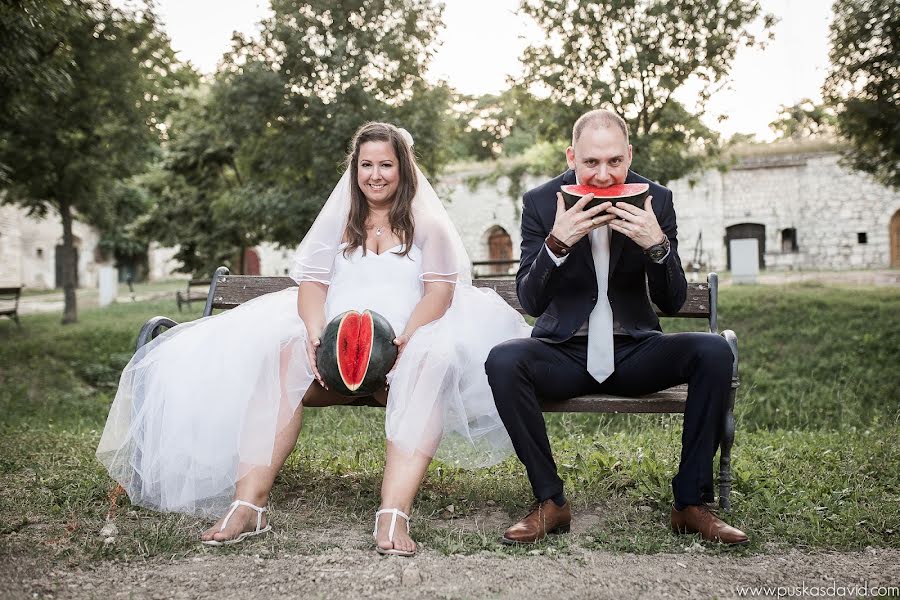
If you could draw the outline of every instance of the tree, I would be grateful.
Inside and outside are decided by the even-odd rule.
[[[214,112],[213,95],[208,84],[183,94],[181,107],[169,118],[170,137],[167,143],[164,158],[143,181],[149,196],[157,199],[152,209],[134,225],[139,237],[153,239],[165,245],[178,248],[174,258],[182,263],[181,270],[199,276],[207,276],[222,263],[233,265],[236,272],[243,272],[242,262],[244,249],[261,242],[263,211],[253,187],[242,175],[235,158],[236,144],[224,131]]]
[[[16,202],[40,217],[52,211],[59,214],[63,227],[62,276],[65,302],[63,324],[77,321],[75,288],[76,270],[72,222],[77,216],[88,222],[103,212],[103,189],[142,170],[158,150],[158,139],[162,132],[162,117],[170,106],[171,90],[197,78],[193,72],[180,68],[165,36],[158,29],[156,18],[149,8],[132,12],[112,8],[106,0],[53,2],[54,11],[30,13],[31,3],[19,2],[11,10],[20,17],[14,24],[27,39],[33,33],[30,29],[40,30],[41,43],[52,41],[49,57],[34,62],[43,65],[51,58],[59,73],[52,77],[61,83],[53,95],[46,95],[43,88],[28,78],[28,69],[12,72],[12,98],[5,101],[17,108],[13,114],[0,114],[0,162],[8,167],[9,188],[3,202]]]
[[[61,22],[72,18],[74,11],[71,5],[58,0],[19,0],[0,3],[0,70],[0,120],[13,120],[21,117],[28,109],[26,98],[21,92],[26,88],[39,88],[48,97],[56,99],[71,83],[64,53],[60,51],[62,44],[55,32],[62,26]],[[9,183],[9,166],[0,158],[0,185]],[[0,157],[10,151],[7,135],[0,129]]]
[[[445,85],[432,86],[423,80],[442,11],[429,0],[311,0],[272,0],[272,16],[264,21],[258,40],[237,35],[203,103],[203,127],[190,118],[174,121],[170,131],[173,141],[167,149],[166,170],[173,177],[168,187],[185,196],[174,204],[160,204],[156,215],[171,225],[165,235],[182,246],[178,256],[190,270],[211,268],[216,260],[240,269],[222,256],[241,256],[240,248],[265,240],[293,246],[302,238],[340,176],[351,136],[360,125],[369,120],[389,120],[407,128],[415,138],[415,152],[424,171],[435,175],[449,158],[448,146],[450,89]]]
[[[835,117],[827,106],[815,104],[812,100],[806,98],[791,106],[782,105],[778,112],[780,117],[768,125],[778,134],[779,139],[789,139],[798,140],[810,137],[828,135],[833,131],[835,123]]]
[[[831,25],[830,42],[831,69],[823,88],[824,95],[837,109],[838,131],[849,140],[853,150],[846,157],[851,165],[858,169],[873,174],[880,182],[900,188],[900,72],[900,12],[893,0],[836,0],[833,5],[834,19]]]
[[[541,134],[550,139],[568,138],[575,119],[585,111],[600,107],[614,108],[629,124],[635,149],[634,168],[663,183],[681,176],[703,163],[703,155],[715,154],[718,136],[700,121],[708,99],[726,77],[738,48],[758,43],[752,29],[760,18],[764,32],[775,22],[771,15],[763,15],[757,0],[723,0],[711,3],[704,0],[599,0],[589,1],[523,0],[522,9],[547,33],[547,41],[530,45],[523,53],[524,73],[520,83],[535,94],[545,94],[546,100],[534,99],[531,111],[538,119]],[[699,86],[697,112],[692,114],[674,98],[675,94],[691,81]]]

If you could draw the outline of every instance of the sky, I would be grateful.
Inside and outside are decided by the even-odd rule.
[[[805,98],[821,100],[820,90],[828,69],[828,30],[831,0],[760,0],[763,9],[781,19],[774,29],[775,37],[764,49],[741,48],[733,64],[729,83],[714,96],[708,105],[707,124],[727,136],[737,132],[756,134],[759,139],[770,140],[774,135],[767,125],[777,118],[779,106],[793,104]],[[444,28],[439,35],[440,43],[428,75],[433,79],[443,78],[459,91],[470,94],[497,93],[506,88],[507,77],[521,74],[520,54],[530,39],[540,39],[540,31],[526,17],[517,15],[519,0],[445,0]],[[219,59],[229,47],[233,30],[253,35],[268,12],[267,0],[156,0],[158,12],[180,58],[191,62],[204,73],[214,72]],[[675,96],[689,107],[694,103],[696,91],[686,87]],[[726,115],[728,119],[720,123],[718,115]]]

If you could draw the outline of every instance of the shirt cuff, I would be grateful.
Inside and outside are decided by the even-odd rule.
[[[549,248],[545,243],[544,247],[547,253],[551,259],[557,267],[561,266],[566,260],[569,256],[567,255],[561,257],[557,257]]]

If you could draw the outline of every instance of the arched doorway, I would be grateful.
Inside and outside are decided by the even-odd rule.
[[[513,252],[511,237],[505,229],[499,226],[493,226],[487,233],[488,255],[490,260],[512,260]],[[498,264],[496,265],[490,265],[489,273],[494,274],[503,274],[509,272],[509,265]]]
[[[761,224],[749,223],[743,223],[730,226],[726,228],[725,244],[727,252],[727,268],[731,271],[731,251],[730,244],[731,240],[746,239],[756,239],[758,243],[758,263],[761,270],[765,268],[764,253],[765,255],[765,226]]]
[[[255,248],[245,248],[243,260],[243,275],[252,275],[257,276],[261,274],[261,263],[259,254]]]
[[[890,228],[890,239],[891,259],[890,261],[891,267],[900,268],[900,209],[891,217]]]

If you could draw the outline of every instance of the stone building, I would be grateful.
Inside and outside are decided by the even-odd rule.
[[[686,269],[700,272],[729,269],[729,240],[757,239],[759,268],[778,270],[838,270],[900,267],[900,192],[878,184],[871,177],[840,165],[838,153],[828,152],[759,155],[742,158],[727,171],[710,170],[671,182],[679,226],[680,255]],[[511,198],[508,179],[488,180],[493,165],[487,163],[456,169],[443,176],[436,188],[459,232],[480,276],[513,273],[519,256],[521,197]],[[60,281],[56,257],[60,250],[62,230],[57,214],[37,220],[16,206],[0,205],[0,286],[24,284],[33,288],[56,288]],[[103,264],[97,248],[99,235],[92,227],[76,222],[74,228],[78,258],[79,286],[96,287],[98,268]],[[249,274],[286,275],[292,264],[293,248],[281,248],[273,244],[261,244],[244,255]],[[148,277],[153,280],[188,277],[175,272],[174,249],[152,246],[148,256]],[[538,184],[546,178],[532,177],[523,182],[524,191]],[[473,185],[473,177],[482,181]]]
[[[58,214],[51,211],[44,219],[32,217],[23,209],[15,205],[0,205],[0,286],[21,285],[39,289],[61,287],[60,257],[62,249],[62,225]],[[99,234],[92,227],[76,221],[72,225],[77,257],[77,282],[80,287],[96,287],[99,268],[103,263],[98,251]]]
[[[760,268],[777,270],[837,270],[900,267],[900,193],[875,182],[870,176],[841,166],[837,152],[831,152],[767,155],[741,158],[727,171],[710,170],[671,182],[679,229],[679,253],[686,269],[723,271],[730,267],[729,240],[753,238],[758,241]],[[507,234],[512,258],[518,258],[521,197],[514,201],[507,194],[509,182],[501,178],[496,184],[483,182],[470,191],[466,179],[490,172],[488,164],[477,169],[443,178],[442,182],[449,190],[442,195],[447,209],[460,232],[473,261],[505,257],[510,253],[496,249],[498,232]],[[523,189],[529,189],[544,179],[534,177]]]
[[[486,180],[478,184],[470,184],[471,179],[490,174],[490,164],[484,163],[474,168],[454,171],[442,177],[436,190],[459,233],[472,261],[476,263],[475,272],[483,276],[507,273],[514,269],[512,265],[505,264],[477,265],[480,261],[509,261],[518,260],[521,240],[521,197],[512,198],[509,193],[510,180],[504,177],[494,182]],[[540,183],[540,177],[526,179],[524,189],[528,189]]]
[[[881,185],[868,175],[848,169],[839,163],[839,155],[833,152],[751,157],[742,158],[726,172],[708,171],[672,182],[669,186],[673,191],[679,227],[680,254],[684,263],[700,263],[704,269],[723,270],[730,267],[729,240],[755,238],[758,242],[760,268],[778,270],[837,270],[900,267],[900,192]]]

